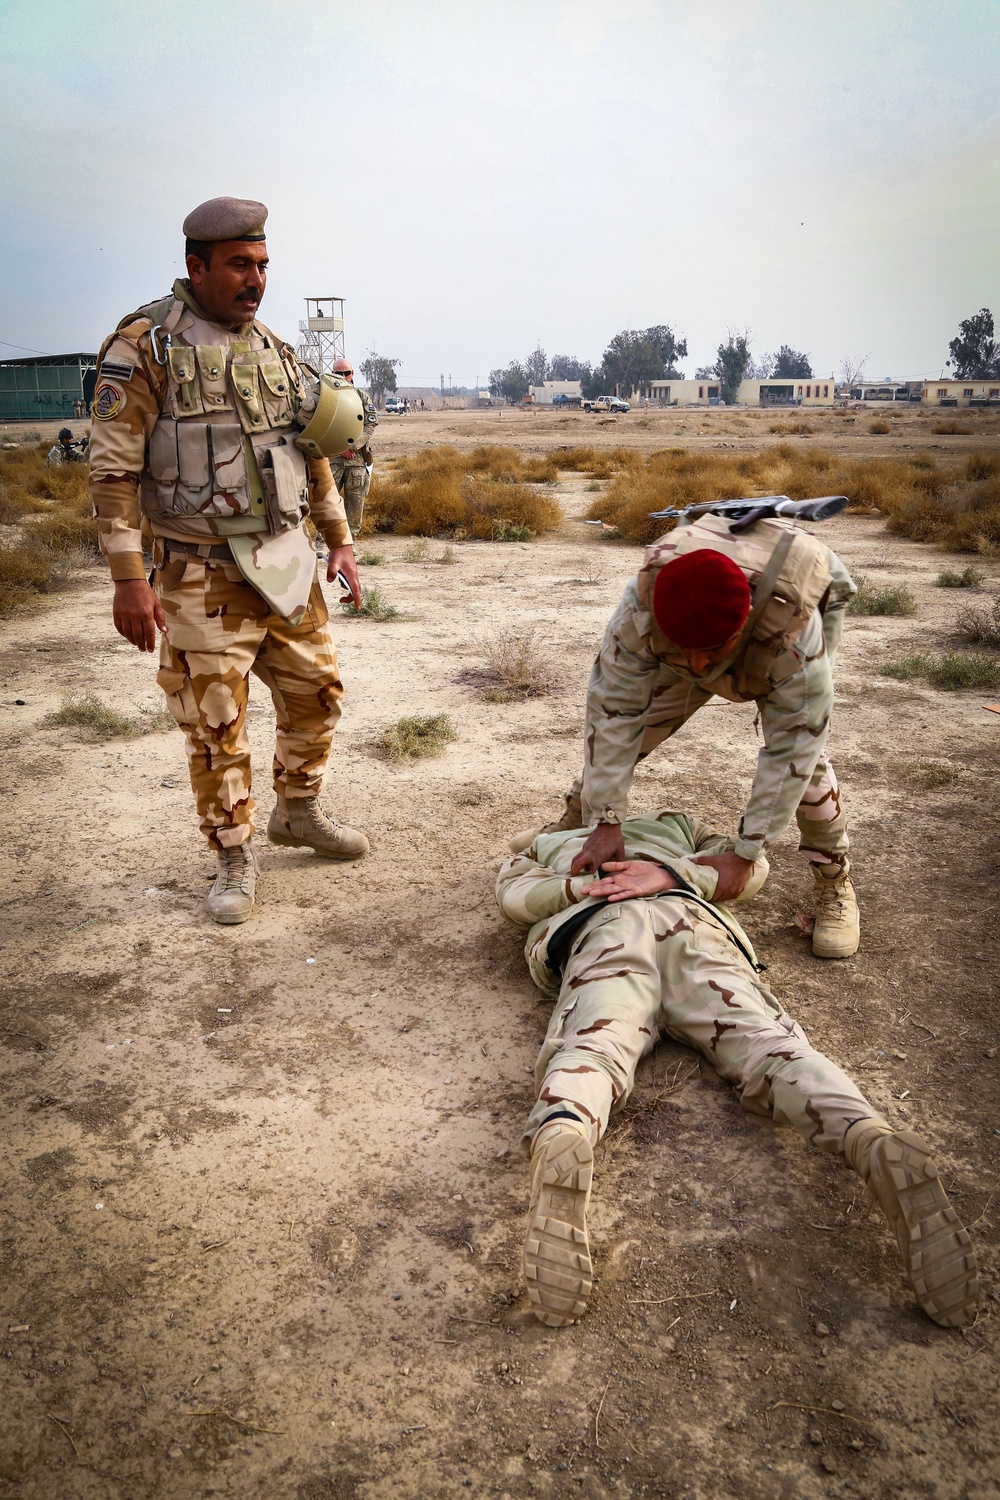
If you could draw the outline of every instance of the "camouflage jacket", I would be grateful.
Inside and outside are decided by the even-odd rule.
[[[498,873],[495,896],[502,913],[517,926],[530,927],[524,951],[534,983],[546,993],[558,992],[560,980],[548,962],[549,944],[562,926],[581,908],[600,909],[605,903],[584,893],[597,877],[589,874],[573,877],[569,872],[590,831],[586,829],[539,835],[527,850],[507,860]],[[732,852],[735,841],[718,833],[698,818],[666,809],[626,820],[622,825],[626,859],[647,859],[667,866],[693,890],[691,894],[675,889],[663,895],[707,908],[733,935],[739,948],[755,963],[749,939],[725,908],[712,903],[718,877],[714,867],[694,863],[692,855]],[[760,890],[769,872],[768,860],[760,853],[739,901],[749,900]]]
[[[102,552],[107,557],[114,581],[145,577],[142,555],[142,491],[155,487],[150,470],[150,440],[169,398],[167,370],[151,340],[153,304],[125,319],[101,348],[95,391],[90,448],[90,494]],[[259,321],[247,325],[236,334],[207,320],[195,302],[186,279],[174,283],[173,298],[182,315],[172,339],[175,345],[227,346],[240,339],[247,348],[263,339],[278,344],[284,358],[295,358]],[[343,505],[326,459],[308,460],[308,509],[313,520],[330,548],[352,541]],[[226,528],[210,515],[196,514],[144,521],[154,534],[202,543],[219,537]],[[254,533],[253,519],[244,530]],[[260,520],[256,525],[262,532],[266,523]]]

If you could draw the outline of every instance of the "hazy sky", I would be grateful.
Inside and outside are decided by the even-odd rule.
[[[4,218],[0,358],[15,356],[14,343],[49,353],[93,349],[124,313],[164,292],[183,269],[181,223],[189,208],[217,193],[260,198],[268,204],[271,277],[261,315],[280,333],[294,338],[307,293],[345,296],[348,353],[358,361],[368,348],[401,359],[400,383],[472,382],[536,346],[596,361],[617,329],[669,322],[690,343],[686,372],[709,360],[728,327],[751,329],[755,355],[787,342],[810,353],[817,374],[870,350],[869,375],[938,373],[960,319],[988,304],[1000,319],[1000,2],[992,0],[491,0],[233,0],[197,5],[148,0],[0,0],[0,129]]]

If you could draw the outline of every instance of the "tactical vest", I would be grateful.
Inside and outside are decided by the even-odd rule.
[[[119,329],[142,317],[152,320],[146,357],[161,367],[167,388],[160,415],[149,438],[147,467],[141,482],[140,502],[151,520],[167,523],[190,516],[210,517],[221,535],[267,530],[277,533],[299,525],[308,512],[308,469],[305,455],[293,444],[298,428],[293,425],[303,394],[302,379],[291,350],[256,322],[247,334],[231,332],[207,321],[176,295],[146,307],[121,322]],[[190,336],[208,327],[219,342],[189,343]],[[186,318],[194,326],[177,331]]]
[[[680,526],[649,546],[637,578],[638,596],[644,616],[637,630],[647,648],[685,678],[711,686],[711,691],[733,701],[749,701],[766,695],[774,685],[801,670],[801,662],[791,649],[816,610],[824,608],[831,581],[827,547],[789,522],[778,518],[758,521],[748,532],[733,536],[725,518],[708,514]],[[692,673],[686,657],[662,632],[653,613],[654,588],[658,571],[676,557],[704,548],[721,552],[743,570],[755,600],[749,632],[721,671],[707,679]],[[756,587],[780,544],[785,554],[765,600],[757,600]]]

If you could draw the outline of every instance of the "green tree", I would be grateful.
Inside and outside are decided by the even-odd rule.
[[[545,382],[548,362],[546,353],[539,343],[536,348],[526,359],[523,366],[529,385],[541,386]]]
[[[678,341],[670,328],[665,325],[658,325],[642,330],[621,330],[610,342],[603,356],[602,367],[605,388],[627,396],[636,391],[646,396],[651,381],[669,376],[678,378],[674,363],[677,358],[686,356],[687,350],[686,340]]]
[[[395,369],[401,364],[401,360],[383,357],[371,350],[358,367],[372,400],[376,406],[381,406],[386,392],[395,392],[397,388]]]
[[[490,371],[489,388],[491,395],[505,400],[510,404],[516,404],[528,391],[530,383],[527,372],[520,363],[513,361],[505,368],[496,368]]]
[[[736,403],[740,383],[745,376],[751,357],[749,348],[752,337],[748,330],[744,330],[742,334],[736,334],[733,330],[729,330],[726,342],[718,346],[715,370],[720,383],[720,395],[722,402],[728,405]]]
[[[813,373],[808,354],[793,349],[786,344],[782,344],[774,358],[773,368],[768,373],[773,377],[787,379],[807,379],[812,378]]]
[[[550,360],[546,376],[547,380],[570,381],[577,380],[582,381],[591,378],[592,372],[590,363],[578,360],[575,356],[556,355]]]
[[[948,362],[953,368],[956,378],[965,380],[997,378],[1000,373],[1000,348],[994,339],[994,320],[989,308],[982,308],[978,314],[960,322],[958,336],[949,343],[950,358]]]

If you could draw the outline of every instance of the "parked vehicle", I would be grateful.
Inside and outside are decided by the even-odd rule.
[[[403,398],[396,396],[388,396],[385,401],[384,410],[386,414],[404,414],[406,411],[406,403]]]
[[[630,411],[630,403],[616,396],[608,396],[604,395],[583,402],[583,408],[585,412],[597,412],[624,413]]]

